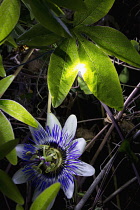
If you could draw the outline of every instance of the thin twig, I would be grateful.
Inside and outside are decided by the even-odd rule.
[[[82,199],[80,201],[75,207],[74,210],[80,210],[88,199],[90,195],[91,195],[93,191],[101,180],[105,175],[106,173],[109,169],[110,168],[112,167],[109,167],[113,165],[112,164],[116,156],[115,154],[108,162],[98,175],[89,188],[86,192]]]
[[[133,178],[127,182],[114,192],[110,194],[112,195],[108,196],[108,198],[104,199],[106,200],[102,202],[105,204],[106,203],[119,193],[131,184],[137,180],[137,177],[135,177]]]

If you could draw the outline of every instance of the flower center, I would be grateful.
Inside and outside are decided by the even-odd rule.
[[[31,156],[30,161],[35,160],[35,161],[37,164],[38,165],[34,165],[31,167],[35,169],[40,173],[47,173],[55,171],[61,166],[62,162],[62,156],[59,150],[55,148],[51,147],[48,145],[39,145],[39,150],[37,150],[37,153]]]

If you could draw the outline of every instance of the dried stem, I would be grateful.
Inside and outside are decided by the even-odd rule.
[[[138,179],[136,178],[138,177],[135,177],[133,178],[127,182],[114,192],[109,196],[108,195],[108,199],[107,197],[103,203],[105,204],[106,203],[119,193],[131,184]]]

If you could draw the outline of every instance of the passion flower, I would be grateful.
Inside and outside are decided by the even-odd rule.
[[[44,130],[42,126],[38,122],[38,128],[29,127],[35,144],[21,144],[17,145],[16,149],[18,157],[24,160],[23,163],[24,167],[20,169],[14,174],[13,178],[14,184],[19,184],[31,181],[36,189],[33,196],[33,200],[45,189],[51,185],[56,182],[60,182],[63,190],[68,199],[72,197],[74,189],[74,175],[85,176],[92,176],[95,172],[94,168],[90,165],[80,160],[79,159],[85,148],[86,142],[83,138],[80,138],[73,140],[76,131],[77,125],[77,120],[75,115],[71,115],[67,120],[63,128],[63,130],[59,122],[55,116],[51,113],[48,113],[47,120],[46,129]]]

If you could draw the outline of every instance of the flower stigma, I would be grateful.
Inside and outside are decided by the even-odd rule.
[[[36,165],[33,165],[32,168],[37,170],[38,172],[42,174],[43,173],[48,173],[56,171],[62,164],[62,160],[63,160],[61,153],[59,150],[48,145],[39,145],[39,150],[36,150],[36,153],[32,155],[32,153],[27,152],[26,155],[30,155],[31,156],[30,159],[31,163],[33,161],[35,161]]]

